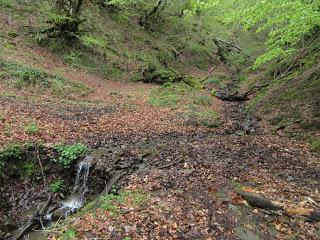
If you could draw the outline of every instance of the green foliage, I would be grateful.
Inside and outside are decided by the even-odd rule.
[[[5,167],[6,163],[17,159],[21,159],[21,158],[23,154],[23,148],[21,145],[17,144],[12,144],[4,148],[0,149],[0,178],[1,178],[5,176]]]
[[[213,102],[212,98],[206,95],[197,95],[199,96],[195,96],[193,100],[193,102],[195,105],[206,106],[210,106],[214,103]]]
[[[24,162],[23,162],[21,167],[22,169],[22,178],[29,179],[35,172],[35,163],[32,161],[26,161]]]
[[[192,87],[183,82],[175,84],[170,83],[166,83],[159,87],[159,88],[152,90],[148,101],[150,103],[149,104],[160,107],[177,107],[182,101],[184,97],[188,97],[188,95],[195,91]]]
[[[61,237],[61,240],[71,240],[76,239],[77,235],[77,232],[73,229],[67,229],[63,234]]]
[[[80,37],[80,39],[85,46],[93,48],[97,47],[103,49],[107,48],[106,47],[106,43],[104,39],[96,36],[86,35],[84,35]]]
[[[49,186],[49,191],[53,192],[54,193],[60,192],[64,185],[64,180],[60,179],[53,181]]]
[[[34,135],[39,133],[40,131],[38,124],[35,122],[31,122],[30,124],[25,127],[25,130],[26,134],[30,135]]]
[[[220,124],[219,115],[215,112],[211,110],[199,110],[198,108],[192,107],[189,110],[179,116],[187,120],[186,123],[186,124],[196,126],[201,126],[209,128],[215,128],[220,126]]]
[[[183,81],[192,87],[197,90],[199,90],[203,89],[203,86],[198,78],[190,76],[185,76],[187,77],[184,77]]]
[[[311,151],[312,151],[320,153],[320,139],[316,139],[312,141],[310,145],[310,147]]]
[[[54,148],[57,152],[59,156],[58,158],[53,160],[54,161],[59,163],[63,165],[65,169],[66,168],[69,168],[74,161],[78,159],[81,155],[89,151],[88,147],[80,143],[76,143],[78,144],[69,145],[59,144],[54,146]]]
[[[144,204],[149,200],[150,196],[143,191],[138,189],[139,190],[121,192],[119,195],[109,194],[100,197],[98,201],[99,201],[99,207],[109,212],[114,215],[118,215],[121,213],[120,208],[121,206],[125,206],[129,204],[133,205],[134,207],[143,205]]]
[[[87,95],[93,91],[83,84],[73,81],[54,75],[52,75],[40,70],[24,66],[17,63],[11,62],[0,61],[0,68],[2,71],[0,74],[0,81],[1,79],[5,80],[8,85],[14,85],[17,89],[25,88],[29,88],[33,90],[37,88],[40,90],[48,90],[57,95],[61,96],[69,96],[73,94],[82,95],[80,96]]]
[[[209,78],[205,79],[202,83],[204,85],[214,85],[221,86],[221,81],[217,78]]]
[[[320,3],[318,0],[314,1],[290,0],[260,0],[256,1],[220,0],[211,0],[212,5],[207,7],[212,9],[216,12],[215,16],[220,21],[227,24],[234,23],[241,23],[245,29],[250,29],[255,27],[257,32],[267,32],[268,36],[267,45],[267,52],[259,57],[257,59],[254,66],[258,67],[270,61],[280,60],[292,55],[301,47],[300,42],[304,39],[315,33],[316,29],[320,26],[320,18],[319,9]]]

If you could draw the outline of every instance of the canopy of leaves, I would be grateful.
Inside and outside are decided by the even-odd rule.
[[[238,0],[212,0],[202,4],[205,8],[215,12],[214,16],[219,21],[225,24],[233,24],[240,23],[246,29],[250,29],[254,28],[258,32],[266,32],[268,37],[267,42],[267,52],[256,59],[255,67],[259,67],[263,64],[272,60],[280,60],[292,55],[300,48],[303,40],[308,38],[319,31],[320,21],[320,0],[250,0],[246,1]]]

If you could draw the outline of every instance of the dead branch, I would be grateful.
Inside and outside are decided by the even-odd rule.
[[[33,215],[32,217],[26,224],[18,234],[12,239],[17,240],[18,240],[22,238],[25,234],[26,233],[28,232],[31,227],[39,221],[40,221],[41,216],[44,215],[52,200],[52,195],[50,195],[48,199],[41,209],[36,211]]]

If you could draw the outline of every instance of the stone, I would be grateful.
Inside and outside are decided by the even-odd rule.
[[[237,237],[242,240],[258,240],[262,239],[248,228],[244,227],[238,227],[234,229],[234,232]]]
[[[288,176],[287,179],[287,181],[291,182],[295,180],[292,176]]]

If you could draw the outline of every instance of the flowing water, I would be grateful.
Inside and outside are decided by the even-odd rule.
[[[88,179],[90,170],[92,164],[93,158],[92,156],[86,156],[77,166],[77,172],[74,184],[72,193],[66,200],[62,202],[62,206],[61,208],[65,210],[65,214],[66,216],[74,212],[83,206],[83,205],[85,201],[85,193],[88,191],[87,184]]]

